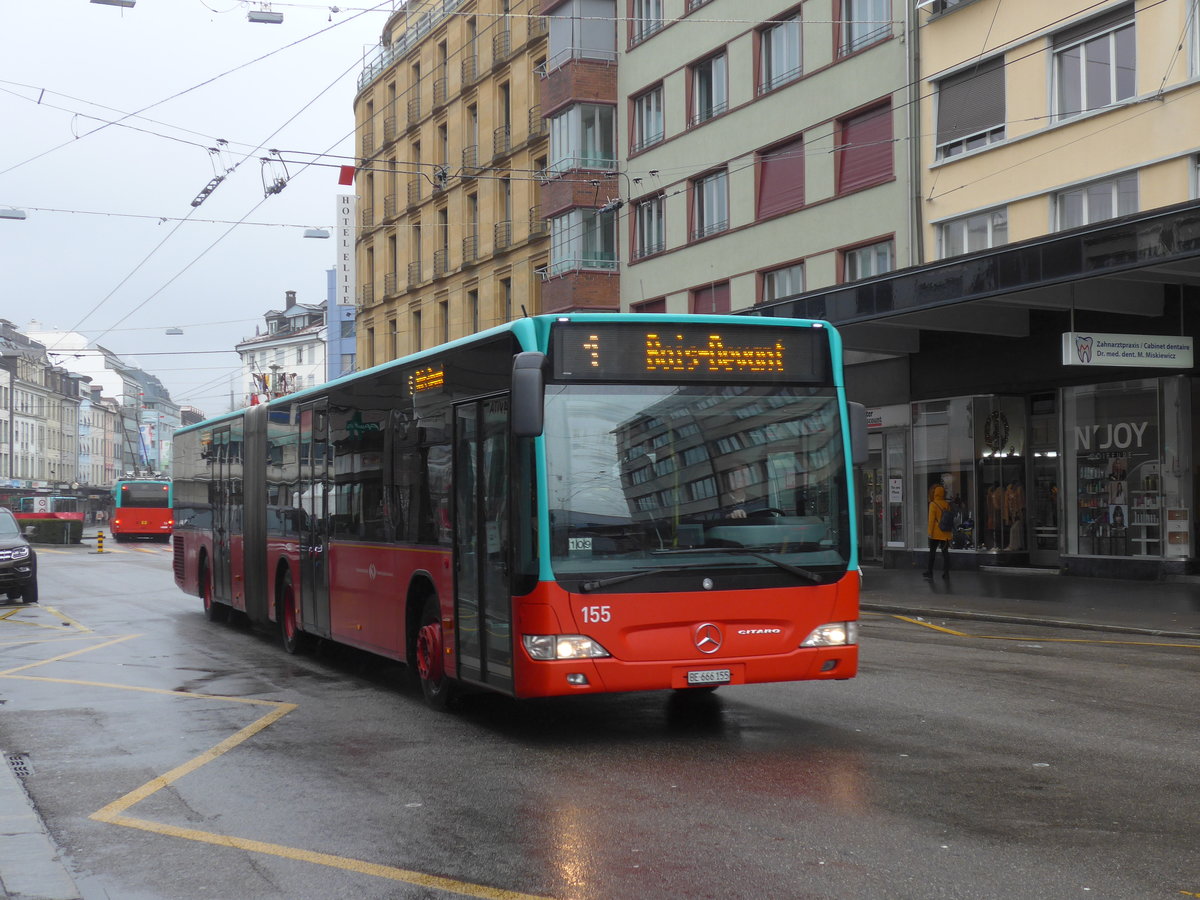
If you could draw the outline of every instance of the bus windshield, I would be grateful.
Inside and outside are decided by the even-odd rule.
[[[558,577],[608,576],[660,567],[712,563],[768,569],[785,564],[810,572],[844,571],[851,556],[846,475],[836,391],[829,387],[754,385],[721,386],[572,384],[547,386],[545,432],[547,485],[552,565]]]
[[[144,483],[122,483],[117,494],[117,506],[127,508],[167,508],[172,504],[167,482],[146,482]]]

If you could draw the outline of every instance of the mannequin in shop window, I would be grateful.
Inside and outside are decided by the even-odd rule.
[[[992,549],[999,549],[1002,542],[1001,535],[1001,525],[1003,514],[1003,505],[1004,491],[1001,485],[997,482],[988,487],[986,501],[986,521],[987,545]]]
[[[1004,492],[1004,520],[1009,529],[1008,541],[1005,549],[1012,551],[1025,549],[1024,540],[1025,497],[1022,485],[1017,480],[1009,483]]]

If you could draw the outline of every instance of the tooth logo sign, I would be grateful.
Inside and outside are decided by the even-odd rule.
[[[1092,352],[1093,338],[1090,336],[1075,336],[1076,351],[1081,363],[1087,364],[1092,361]]]

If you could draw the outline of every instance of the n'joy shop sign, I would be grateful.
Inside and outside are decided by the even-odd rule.
[[[1067,332],[1062,335],[1063,366],[1148,367],[1181,369],[1193,367],[1193,338],[1154,335],[1114,334]]]

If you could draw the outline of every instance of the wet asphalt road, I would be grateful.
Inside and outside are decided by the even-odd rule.
[[[86,547],[42,553],[42,609],[0,609],[0,748],[28,760],[23,780],[86,898],[276,898],[555,897],[568,898],[952,898],[1173,897],[1200,892],[1200,771],[1194,703],[1200,643],[962,622],[914,623],[887,615],[864,618],[861,676],[852,682],[730,688],[699,698],[652,694],[517,703],[500,698],[472,698],[449,716],[427,710],[399,667],[346,651],[288,658],[270,635],[205,622],[198,602],[175,589],[165,547],[112,546],[103,556]]]

